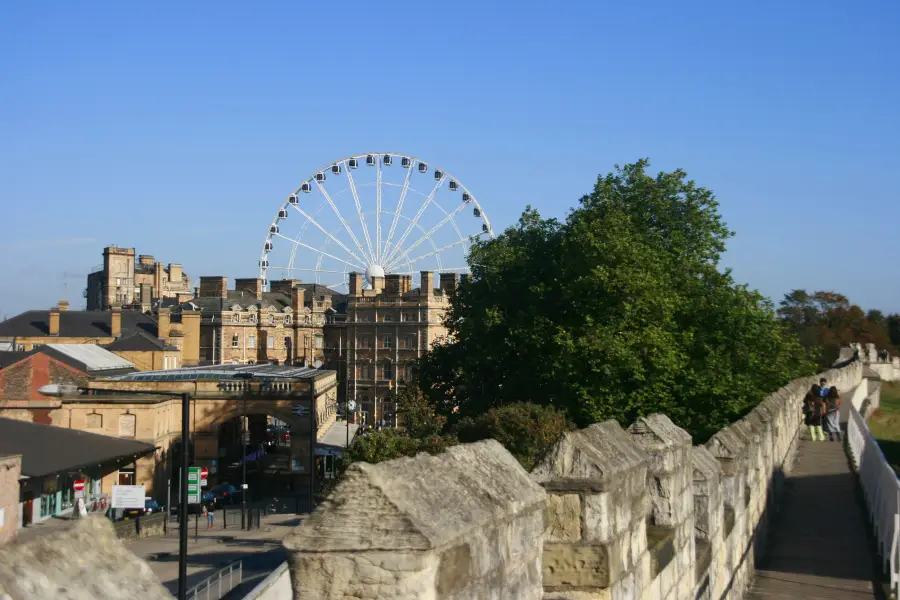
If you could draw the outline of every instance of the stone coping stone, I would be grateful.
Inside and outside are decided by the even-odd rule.
[[[692,457],[693,477],[694,481],[710,481],[719,479],[722,472],[722,467],[718,460],[712,455],[706,447],[702,446],[694,446],[692,453]]]
[[[639,468],[647,468],[651,456],[638,446],[631,435],[627,434],[615,420],[609,420],[575,431],[566,432],[531,474],[532,479],[544,486],[546,490],[561,491],[588,490],[605,491],[618,487],[625,482],[625,474]]]
[[[659,413],[655,413],[648,416],[638,418],[628,429],[628,433],[632,434],[634,440],[645,450],[650,452],[663,450],[673,447],[691,445],[692,438],[686,431],[674,424],[668,416]]]
[[[172,596],[162,585],[148,564],[130,552],[116,536],[112,523],[101,515],[71,520],[71,525],[47,533],[32,540],[19,542],[14,540],[0,549],[0,597],[15,600],[38,599],[74,600],[92,600],[100,598],[104,600],[171,600]]]
[[[284,547],[289,551],[309,553],[412,550],[429,550],[444,546],[469,533],[513,519],[519,513],[546,509],[546,493],[529,476],[514,457],[494,439],[456,446],[439,455],[420,454],[413,458],[405,457],[377,464],[357,463],[351,466],[330,497],[284,539]]]

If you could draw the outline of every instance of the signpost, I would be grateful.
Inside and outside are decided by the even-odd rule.
[[[200,467],[200,488],[207,487],[208,483],[208,469],[205,467]]]
[[[201,469],[198,467],[188,467],[187,488],[188,504],[199,504],[201,500]]]
[[[74,497],[76,500],[84,497],[85,480],[79,479],[73,482]]]

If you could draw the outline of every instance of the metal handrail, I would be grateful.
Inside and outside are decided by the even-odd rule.
[[[864,419],[855,406],[851,405],[848,411],[847,434],[848,448],[863,491],[870,520],[873,526],[882,566],[890,576],[890,586],[895,598],[900,594],[900,483],[895,472],[887,460]]]
[[[191,600],[220,600],[238,585],[242,583],[242,561],[237,561],[230,564],[191,589],[188,593],[187,597]],[[223,583],[227,576],[227,585]]]

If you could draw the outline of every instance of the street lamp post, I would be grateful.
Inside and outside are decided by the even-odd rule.
[[[245,395],[243,403],[242,430],[241,434],[242,440],[242,484],[241,497],[242,529],[249,529],[249,523],[246,523],[247,515],[246,516],[247,508],[246,502],[247,488],[246,464],[247,460],[247,439],[248,435],[247,402]]]
[[[188,540],[188,491],[187,487],[189,464],[189,457],[190,393],[183,393],[179,395],[162,393],[155,391],[136,390],[123,392],[127,394],[137,394],[163,396],[180,397],[182,402],[182,454],[180,480],[179,507],[179,558],[178,581],[178,600],[187,600],[187,562]],[[38,392],[45,396],[60,397],[68,395],[77,395],[87,391],[87,388],[69,385],[49,384],[39,388]]]

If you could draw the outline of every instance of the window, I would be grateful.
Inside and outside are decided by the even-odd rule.
[[[358,367],[358,378],[362,380],[372,380],[372,365],[368,364],[363,364]]]
[[[411,364],[407,364],[403,366],[403,379],[406,381],[413,381],[413,374],[414,366]]]
[[[415,336],[411,335],[405,335],[402,340],[400,346],[401,349],[415,349]]]
[[[393,320],[393,316],[390,312],[386,312],[383,316],[383,321],[386,322],[392,322]]]
[[[232,347],[234,348],[238,348],[239,346],[239,336],[237,335],[233,335],[232,338]]]
[[[251,313],[248,317],[248,322],[251,323],[256,323],[256,315],[255,313]]]
[[[292,320],[291,315],[285,315],[284,320],[284,324],[287,325],[291,324]]]
[[[386,380],[392,380],[393,370],[392,365],[389,361],[385,361],[381,366],[381,379]]]
[[[319,335],[318,334],[315,338],[315,348],[318,349],[322,349],[324,346],[324,340],[323,336]]]
[[[308,336],[304,336],[303,338],[304,342],[304,348],[309,348],[310,346],[310,339]]]
[[[290,337],[286,335],[283,339],[284,344],[284,348],[289,349],[290,349],[292,345],[292,341]]]
[[[275,348],[275,340],[274,336],[268,336],[267,341],[267,346],[270,350]]]
[[[275,323],[275,319],[273,314],[269,314],[268,317],[268,322],[269,324],[273,324]]]
[[[254,335],[249,335],[248,338],[247,347],[251,349],[255,349],[256,345],[256,336]]]
[[[382,348],[387,349],[391,349],[393,346],[392,340],[392,336],[388,335],[384,335],[383,337],[382,335]]]
[[[372,347],[371,344],[371,340],[369,336],[362,336],[359,341],[360,345],[360,348],[366,349],[370,349]]]

